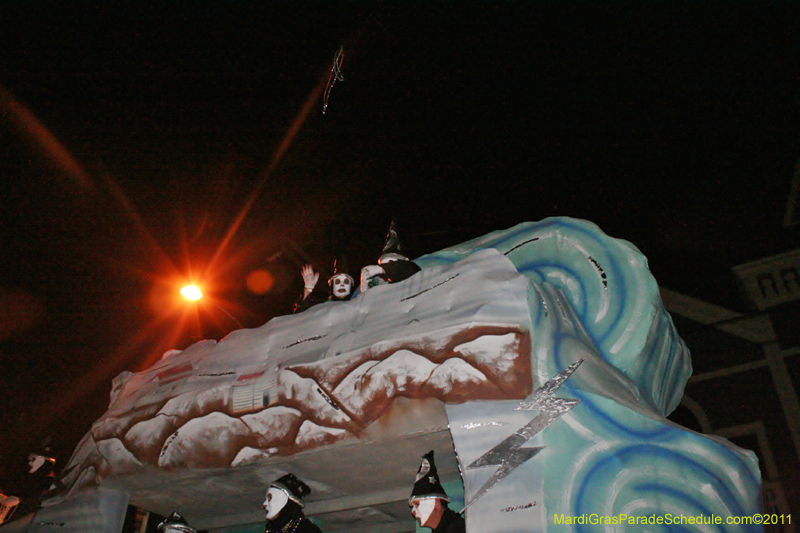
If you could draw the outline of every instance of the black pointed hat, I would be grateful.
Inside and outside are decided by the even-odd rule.
[[[301,500],[311,493],[310,487],[293,474],[289,473],[276,480],[271,483],[271,486],[283,490],[287,494],[290,499],[298,504],[303,508],[304,504]]]
[[[163,531],[170,529],[188,533],[197,533],[196,530],[190,527],[185,519],[181,515],[174,511],[171,515],[158,524],[157,529]]]
[[[423,456],[419,469],[417,473],[413,489],[408,502],[419,499],[439,498],[449,503],[450,500],[442,486],[438,475],[434,460],[434,451],[432,450]]]
[[[391,222],[383,248],[382,253],[401,253],[402,246],[399,237],[397,226],[397,220],[395,217]]]
[[[408,261],[408,259],[402,252],[403,248],[399,236],[397,225],[397,220],[396,218],[391,221],[390,226],[381,255],[378,261],[379,266],[390,262],[399,260]]]

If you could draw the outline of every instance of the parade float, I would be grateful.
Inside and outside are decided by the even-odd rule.
[[[348,301],[321,303],[302,313],[275,318],[259,328],[236,330],[220,341],[206,340],[172,353],[142,373],[124,373],[114,380],[109,409],[87,432],[62,473],[62,493],[50,499],[30,521],[27,531],[119,532],[130,508],[165,516],[177,510],[197,529],[225,532],[264,531],[263,495],[270,480],[293,472],[312,488],[305,511],[325,532],[398,532],[415,530],[407,503],[421,455],[432,449],[454,511],[464,510],[468,532],[642,531],[642,517],[744,516],[760,511],[760,476],[755,455],[717,437],[695,433],[665,419],[678,406],[691,371],[690,355],[664,307],[644,256],[630,243],[607,236],[594,223],[566,218],[551,218],[535,223],[525,223],[413,260],[422,270],[403,282],[372,287]],[[709,525],[650,525],[650,530],[708,531]],[[721,524],[714,531],[761,531],[760,527]]]

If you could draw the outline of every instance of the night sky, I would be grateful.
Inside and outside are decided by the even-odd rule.
[[[551,2],[34,2],[6,2],[0,9],[0,333],[2,487],[11,490],[26,452],[50,435],[60,465],[107,406],[112,378],[122,371],[145,369],[169,348],[182,348],[203,337],[218,339],[239,326],[256,327],[289,310],[302,289],[299,267],[309,261],[327,277],[337,256],[353,274],[378,258],[390,221],[396,216],[408,256],[415,257],[518,223],[558,216],[585,218],[642,249],[662,286],[742,311],[748,306],[736,289],[730,267],[800,246],[800,232],[782,226],[794,168],[800,156],[800,10],[799,4],[646,2],[628,4]],[[204,283],[208,296],[195,308],[174,297],[189,278]],[[335,53],[343,46],[343,81],[334,84],[323,116],[323,94]],[[273,286],[253,292],[245,280],[256,270],[268,271]]]

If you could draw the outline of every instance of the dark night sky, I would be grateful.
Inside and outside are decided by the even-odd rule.
[[[548,2],[80,2],[8,2],[0,8],[0,368],[2,379],[0,454],[12,465],[49,434],[62,464],[90,425],[106,409],[111,379],[123,370],[140,370],[169,347],[183,347],[200,335],[218,338],[237,326],[214,306],[201,307],[201,318],[180,326],[171,298],[179,278],[204,273],[216,301],[247,328],[286,312],[302,288],[298,269],[306,258],[329,271],[334,254],[345,256],[352,272],[377,258],[390,220],[396,216],[410,256],[417,256],[521,222],[559,215],[590,219],[611,235],[632,241],[646,254],[661,285],[743,311],[747,306],[734,287],[731,266],[799,246],[798,231],[781,227],[794,167],[800,155],[800,8],[797,4],[661,2],[631,4]],[[322,115],[321,90],[338,47],[344,46],[343,81],[333,87],[327,113]],[[247,290],[244,279],[255,269],[267,269],[276,280],[271,291],[259,296]],[[74,167],[40,131],[49,131],[76,163]],[[45,128],[34,134],[23,108]]]

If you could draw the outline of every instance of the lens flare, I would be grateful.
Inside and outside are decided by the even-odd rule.
[[[246,281],[247,288],[254,294],[262,295],[269,291],[274,286],[274,278],[269,272],[263,269],[257,269],[250,273],[247,278]]]
[[[15,99],[11,92],[0,86],[0,118],[7,119],[15,125],[43,155],[56,164],[60,170],[75,180],[81,188],[87,191],[94,191],[94,186],[91,178],[65,146],[55,136],[36,116],[32,111],[19,101]]]
[[[201,299],[203,295],[199,288],[193,285],[189,285],[182,288],[180,292],[183,296],[190,300],[196,300]]]

